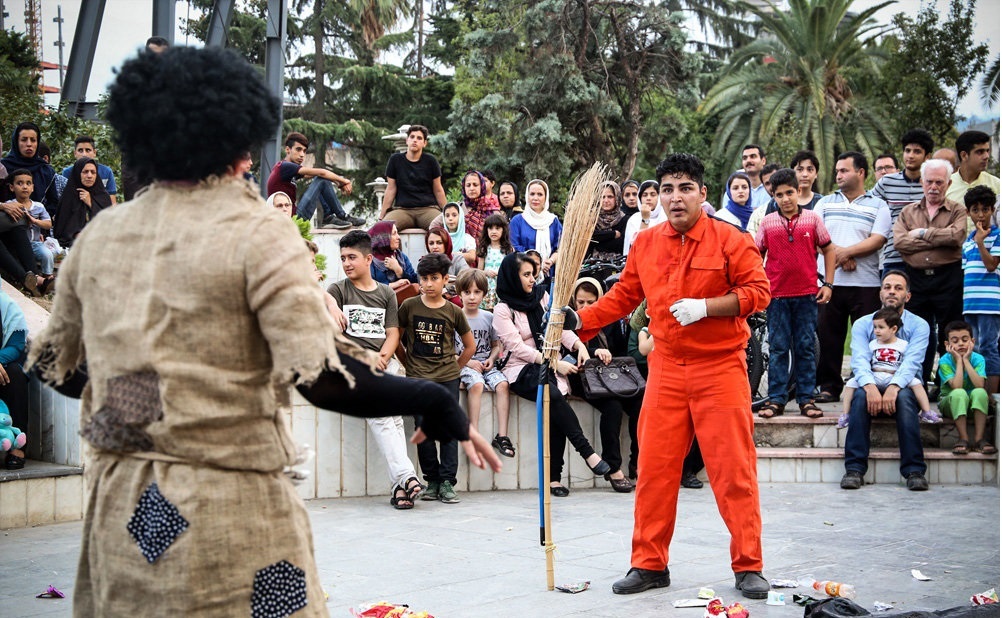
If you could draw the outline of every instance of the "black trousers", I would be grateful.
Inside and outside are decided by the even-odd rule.
[[[7,406],[13,422],[13,426],[27,433],[29,428],[29,394],[28,379],[21,365],[16,362],[11,362],[3,366],[11,380],[8,384],[0,386],[0,398]]]
[[[550,474],[550,482],[561,482],[563,462],[563,452],[565,440],[569,441],[582,458],[586,459],[596,452],[584,434],[577,416],[557,387],[556,378],[551,375],[548,387],[550,396],[550,455],[551,459]],[[510,391],[528,401],[536,401],[539,378],[539,365],[526,365],[515,382],[510,384]]]
[[[628,416],[628,427],[631,439],[630,462],[635,470],[639,449],[637,435],[637,427],[642,401],[642,394],[631,398],[614,398],[592,399],[586,400],[601,413],[599,427],[602,446],[602,459],[608,462],[614,472],[620,469],[623,462],[621,450],[620,432],[623,415]]]
[[[937,349],[941,357],[945,352],[945,326],[952,321],[963,319],[963,271],[960,261],[933,269],[919,269],[906,265],[905,270],[910,279],[911,297],[906,306],[907,310],[917,315],[927,322],[930,330],[928,344],[920,378],[924,383],[931,379],[935,382],[936,376],[933,363]]]
[[[820,351],[816,380],[818,389],[839,398],[844,386],[842,371],[844,346],[848,331],[848,324],[874,312],[880,308],[879,287],[866,287],[834,286],[829,304],[819,306],[817,329]]]
[[[427,439],[417,446],[418,457],[423,477],[428,482],[440,482],[446,481],[453,485],[457,484],[458,458],[458,442],[454,440],[440,441],[431,439]],[[447,389],[458,401],[460,380],[458,378],[447,382],[438,383]],[[419,427],[423,419],[419,415],[415,420]]]
[[[26,227],[19,226],[0,234],[0,269],[9,275],[18,286],[22,285],[27,273],[35,270],[35,259],[28,236]]]

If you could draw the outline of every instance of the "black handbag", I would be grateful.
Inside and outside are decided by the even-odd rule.
[[[631,357],[614,357],[608,365],[596,358],[588,359],[579,372],[585,399],[622,398],[629,398],[637,395],[646,387],[646,381],[638,368],[635,360]]]

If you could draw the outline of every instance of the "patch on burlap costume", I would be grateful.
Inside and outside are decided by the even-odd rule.
[[[48,326],[33,342],[32,360],[48,380],[61,383],[86,361],[90,378],[81,400],[82,425],[89,445],[86,472],[88,499],[74,607],[75,616],[225,616],[270,615],[326,616],[325,600],[316,571],[308,515],[283,470],[294,462],[295,450],[280,408],[289,402],[288,385],[294,377],[309,383],[324,367],[343,371],[336,349],[371,361],[362,350],[339,341],[309,266],[309,254],[292,221],[265,205],[248,184],[232,178],[183,187],[156,184],[134,201],[110,208],[85,228],[61,268],[60,285]]]

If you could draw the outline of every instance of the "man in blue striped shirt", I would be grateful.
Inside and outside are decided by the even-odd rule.
[[[900,457],[900,473],[906,480],[908,489],[914,491],[928,491],[928,482],[924,475],[926,467],[920,433],[917,400],[908,385],[919,373],[929,340],[929,327],[925,320],[906,310],[905,306],[911,296],[909,279],[902,271],[892,271],[883,276],[879,298],[883,307],[893,309],[901,313],[902,325],[896,336],[908,342],[901,364],[883,394],[879,391],[871,370],[871,351],[868,343],[874,338],[873,314],[865,316],[853,323],[851,345],[853,374],[860,386],[854,393],[849,412],[850,416],[845,445],[845,473],[840,483],[841,489],[858,489],[863,485],[868,466],[871,421],[876,415],[885,414],[892,416],[896,422]]]
[[[932,135],[924,129],[916,128],[908,131],[900,138],[903,149],[903,171],[883,176],[873,190],[874,195],[883,200],[889,207],[892,227],[904,206],[921,200],[923,196],[921,180],[921,165],[930,158],[934,145]],[[883,249],[883,275],[892,270],[904,270],[904,261],[894,247],[893,238],[889,238]]]

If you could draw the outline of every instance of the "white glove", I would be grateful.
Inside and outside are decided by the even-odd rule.
[[[682,326],[687,326],[707,317],[707,307],[705,299],[697,299],[687,298],[676,301],[670,308],[673,315]]]

